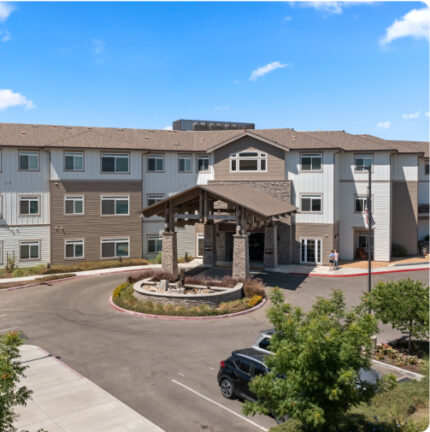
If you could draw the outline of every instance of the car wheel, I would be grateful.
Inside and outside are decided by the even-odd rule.
[[[222,395],[226,398],[229,399],[233,399],[234,397],[234,385],[231,380],[227,378],[223,378],[220,383],[220,387]]]

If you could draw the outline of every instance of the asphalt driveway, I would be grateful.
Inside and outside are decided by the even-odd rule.
[[[272,419],[260,416],[251,419],[252,423],[241,417],[241,402],[222,399],[215,378],[220,360],[225,359],[232,350],[252,345],[260,330],[270,327],[266,317],[267,306],[253,313],[228,319],[200,321],[170,321],[133,317],[114,311],[107,302],[114,287],[125,280],[127,273],[118,274],[43,284],[36,287],[0,292],[0,332],[10,329],[20,329],[28,339],[28,343],[40,346],[63,361],[168,432],[184,432],[203,431],[224,432],[266,430],[275,424]],[[333,278],[291,276],[268,273],[259,275],[270,285],[284,287],[286,300],[307,310],[316,295],[327,296],[332,288],[343,289],[348,305],[357,304],[362,291],[367,287],[365,277],[331,279]],[[429,273],[422,271],[377,276],[375,280],[398,279],[410,276],[427,282]],[[382,338],[389,338],[398,334],[385,326]]]

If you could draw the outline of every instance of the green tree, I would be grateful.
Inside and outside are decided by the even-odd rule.
[[[5,432],[15,432],[17,429],[12,425],[17,416],[13,409],[18,405],[25,406],[32,393],[32,391],[25,386],[20,386],[19,381],[24,375],[24,371],[29,366],[23,366],[20,361],[19,347],[22,343],[22,340],[17,332],[10,332],[0,336],[0,431]]]
[[[334,291],[328,299],[318,298],[309,313],[305,314],[300,308],[294,308],[289,304],[284,303],[282,291],[274,289],[271,295],[273,305],[268,312],[268,316],[275,329],[271,342],[272,356],[267,356],[266,361],[269,371],[266,375],[257,376],[251,380],[250,389],[256,394],[258,402],[245,402],[244,410],[246,414],[268,414],[280,418],[288,416],[292,419],[288,422],[298,422],[305,431],[321,431],[336,430],[336,426],[345,416],[349,408],[362,402],[368,402],[374,395],[378,386],[382,391],[385,380],[376,386],[361,382],[359,372],[361,368],[370,369],[371,347],[371,336],[377,332],[377,320],[362,309],[346,312],[343,294],[339,291]]]
[[[396,329],[408,333],[408,348],[411,353],[411,348],[412,338],[423,340],[428,339],[429,315],[429,287],[420,281],[413,280],[409,278],[404,280],[385,282],[378,282],[372,290],[370,294],[365,295],[363,303],[369,306],[375,312],[375,316],[385,324],[389,323]]]

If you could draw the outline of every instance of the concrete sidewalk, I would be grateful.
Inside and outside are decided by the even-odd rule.
[[[120,267],[99,269],[76,272],[69,272],[79,276],[91,276],[102,275],[112,273],[153,269],[161,269],[161,264],[146,264],[148,265],[134,266]],[[56,274],[55,273],[51,274],[44,274],[34,275],[22,277],[4,278],[0,278],[0,285],[4,283],[20,282],[24,282],[28,281],[29,283],[43,277],[50,276],[60,276],[65,273],[60,273]],[[179,264],[179,268],[191,269],[197,266],[202,264],[202,259],[195,259],[187,263]]]
[[[127,431],[134,432],[163,432],[163,430],[74,370],[39,347],[31,345],[24,345],[20,348],[22,360],[29,367],[25,372],[26,378],[21,382],[34,392],[31,400],[26,407],[20,407],[15,411],[21,416],[14,424],[19,430],[23,429],[34,432],[42,428],[50,432],[94,432],[98,431],[109,432]]]

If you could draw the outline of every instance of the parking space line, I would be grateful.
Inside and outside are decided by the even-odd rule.
[[[198,396],[207,401],[223,409],[236,416],[249,423],[263,431],[267,432],[270,430],[266,428],[239,414],[232,410],[213,400],[207,397],[193,389],[189,387],[184,384],[179,382],[174,379],[170,380],[176,384],[182,387]]]

